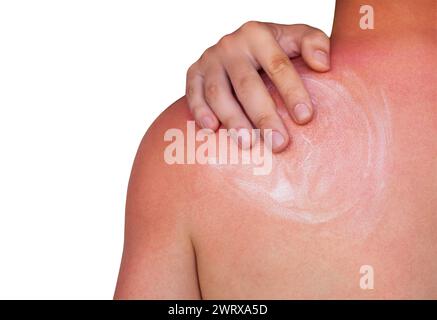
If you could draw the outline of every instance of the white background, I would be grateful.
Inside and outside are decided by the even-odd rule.
[[[222,36],[235,30],[245,21],[256,20],[284,23],[307,23],[330,33],[334,6],[334,0],[196,1],[192,0],[128,1],[57,0],[49,1],[0,1],[0,299],[67,299],[111,299],[113,294],[122,250],[125,195],[132,162],[139,142],[146,129],[162,110],[184,94],[186,69],[210,46]]]

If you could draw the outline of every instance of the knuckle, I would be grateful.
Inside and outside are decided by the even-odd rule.
[[[264,26],[262,22],[252,20],[252,21],[245,22],[240,28],[241,31],[249,33],[255,32],[263,28]]]
[[[313,28],[312,32],[311,33],[316,37],[320,37],[327,38],[327,35],[321,30],[317,28]]]
[[[282,37],[283,33],[282,29],[275,26],[277,25],[273,24],[270,24],[271,27],[269,29],[271,34],[276,41],[277,41]]]
[[[270,75],[274,76],[278,74],[283,73],[290,65],[291,64],[289,58],[285,55],[280,55],[274,56],[269,63],[268,68]]]
[[[210,83],[206,84],[205,89],[205,96],[207,100],[208,101],[215,100],[217,97],[219,93],[219,87],[217,83],[213,82],[214,83]]]
[[[206,61],[208,61],[213,54],[214,52],[214,47],[208,47],[203,53],[199,59],[199,61],[200,65]]]
[[[298,101],[303,99],[304,93],[302,93],[303,88],[297,83],[291,83],[293,84],[289,84],[287,88],[281,94],[281,95],[283,99],[286,103],[291,103],[295,101]]]
[[[232,47],[233,41],[234,43],[233,38],[234,38],[232,34],[229,34],[224,36],[218,41],[217,46],[218,48],[227,49],[230,47]]]
[[[264,112],[259,112],[259,113],[255,115],[254,120],[255,125],[259,128],[268,128],[268,127],[272,122],[272,118],[273,118],[271,114]]]
[[[328,39],[327,35],[322,31],[320,29],[312,28],[303,36],[302,41],[305,42],[309,42],[316,41],[321,39],[324,40]]]
[[[294,24],[294,26],[303,32],[307,32],[312,29],[313,29],[313,27],[307,24],[303,23],[298,23],[300,24]]]
[[[250,75],[244,75],[236,81],[236,85],[235,88],[238,94],[245,95],[249,93],[252,89],[254,82],[254,80],[252,76]]]

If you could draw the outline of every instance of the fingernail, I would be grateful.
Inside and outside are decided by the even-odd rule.
[[[209,116],[203,116],[200,121],[202,128],[207,129],[213,129],[214,124],[214,120]]]
[[[324,65],[329,67],[330,61],[329,63],[329,58],[326,52],[325,52],[321,50],[316,50],[313,55],[316,60],[317,60]]]
[[[303,103],[298,103],[294,108],[294,115],[298,123],[304,123],[308,122],[311,118],[312,115],[311,110],[307,105]]]
[[[278,148],[282,146],[285,140],[281,133],[280,133],[276,131],[272,131],[271,136],[272,142],[272,148],[273,150]]]

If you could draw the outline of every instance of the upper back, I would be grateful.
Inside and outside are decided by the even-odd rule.
[[[435,76],[425,67],[431,61],[404,61],[402,55],[387,62],[386,66],[365,64],[366,56],[359,63],[356,56],[339,54],[333,56],[335,68],[327,74],[313,74],[301,66],[300,70],[316,106],[316,118],[308,125],[299,128],[290,121],[274,88],[270,89],[292,137],[292,143],[288,150],[272,157],[271,171],[264,175],[254,175],[254,168],[260,164],[198,164],[172,167],[177,195],[174,199],[175,207],[187,213],[190,235],[196,252],[197,270],[202,296],[208,298],[437,298],[437,237],[434,231],[437,225],[437,115],[435,91],[429,85],[435,82]],[[158,138],[167,129],[175,127],[184,130],[190,117],[183,98],[164,114],[155,129]],[[418,72],[407,77],[403,71],[407,62]],[[372,273],[374,281],[372,290],[362,279]],[[259,150],[261,143],[250,152]]]

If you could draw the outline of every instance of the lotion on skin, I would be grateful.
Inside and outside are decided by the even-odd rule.
[[[312,122],[305,126],[297,126],[290,119],[285,120],[293,140],[290,149],[273,157],[272,171],[269,176],[255,177],[242,167],[237,170],[217,165],[227,184],[232,186],[234,191],[262,208],[266,214],[275,215],[304,224],[315,225],[337,220],[341,217],[351,225],[359,224],[357,234],[366,235],[379,219],[379,213],[375,208],[382,199],[386,183],[388,156],[388,147],[390,139],[390,116],[384,94],[379,90],[370,92],[353,73],[348,73],[343,76],[344,83],[353,83],[356,89],[352,93],[337,81],[303,76],[303,80],[313,99],[316,115]],[[284,105],[278,105],[279,109],[284,109]],[[278,110],[280,114],[284,114],[284,110]]]

